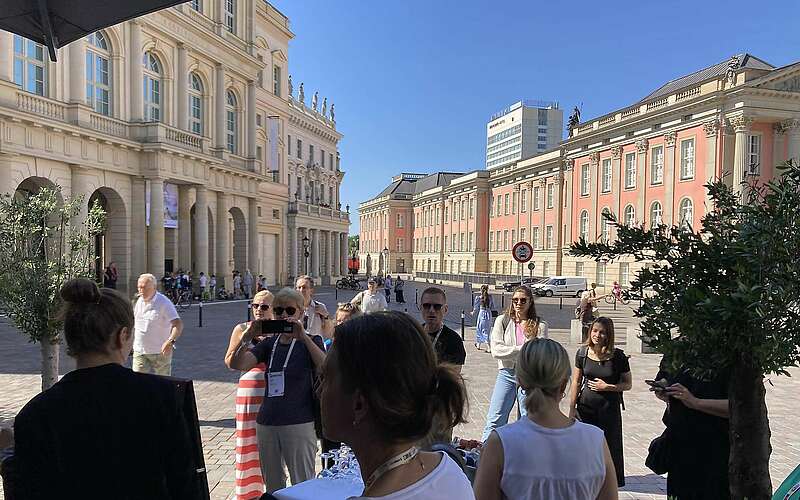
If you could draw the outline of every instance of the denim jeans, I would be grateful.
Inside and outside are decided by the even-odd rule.
[[[487,440],[493,430],[508,423],[509,416],[516,399],[518,402],[518,417],[522,417],[527,415],[524,402],[525,400],[525,394],[523,390],[519,388],[516,381],[515,372],[514,368],[504,368],[499,370],[494,388],[492,394],[486,420],[486,424],[482,438],[483,443]]]

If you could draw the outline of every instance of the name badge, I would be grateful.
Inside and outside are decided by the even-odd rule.
[[[272,372],[268,373],[268,397],[282,397],[284,394],[284,370],[279,372]]]

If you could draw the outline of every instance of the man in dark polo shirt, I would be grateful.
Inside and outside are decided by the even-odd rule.
[[[444,318],[448,309],[446,295],[443,289],[435,287],[429,287],[423,291],[420,301],[420,309],[422,316],[424,330],[430,337],[439,361],[455,365],[460,374],[465,362],[466,354],[461,336],[444,324]],[[431,430],[426,438],[419,443],[420,449],[429,449],[433,444],[442,443],[450,444],[452,437],[452,427],[434,417]]]
[[[423,291],[420,301],[420,309],[422,316],[424,330],[430,337],[440,361],[456,365],[460,371],[465,362],[466,352],[461,337],[454,331],[444,324],[444,318],[448,310],[446,295],[443,289],[435,287],[429,287]]]

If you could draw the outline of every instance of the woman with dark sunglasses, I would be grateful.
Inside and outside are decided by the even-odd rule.
[[[243,371],[240,376],[236,396],[236,410],[235,414],[237,435],[235,461],[236,474],[235,496],[236,500],[252,498],[255,493],[264,493],[264,486],[258,452],[258,443],[256,435],[256,416],[262,404],[266,382],[264,374],[267,366],[263,363],[259,363],[247,371]],[[226,365],[230,367],[233,354],[241,343],[244,332],[251,328],[255,321],[272,319],[271,306],[275,296],[267,290],[261,290],[252,298],[251,305],[254,321],[237,324],[233,329],[225,359]],[[253,347],[266,338],[259,333],[250,340]]]
[[[527,340],[535,338],[549,338],[548,324],[537,315],[531,290],[526,286],[519,286],[514,290],[510,304],[504,313],[496,318],[490,337],[491,354],[498,362],[498,373],[492,395],[482,439],[485,443],[493,430],[507,424],[510,413],[513,408],[515,399],[518,403],[518,412],[520,416],[526,416],[525,393],[519,387],[515,372],[515,367],[521,348]]]
[[[270,493],[287,486],[282,464],[286,464],[293,485],[313,478],[315,473],[314,458],[317,452],[317,438],[314,425],[314,405],[313,382],[315,374],[320,370],[325,358],[322,337],[318,335],[309,336],[303,327],[304,300],[301,294],[291,288],[284,288],[275,295],[271,308],[274,319],[286,321],[292,328],[291,332],[276,334],[251,347],[251,341],[261,329],[261,321],[256,321],[244,332],[230,359],[229,367],[244,371],[250,370],[259,363],[265,363],[266,389],[257,417],[256,434],[262,475],[265,479],[266,491]]]

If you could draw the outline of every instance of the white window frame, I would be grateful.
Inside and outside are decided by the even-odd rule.
[[[623,214],[624,212],[624,224],[629,227],[633,227],[635,220],[635,208],[632,204],[628,204],[625,208]]]
[[[550,249],[554,248],[554,232],[553,227],[552,225],[548,225],[547,227],[546,225],[546,230],[545,239],[546,249]]]
[[[605,218],[604,214],[611,213],[610,209],[606,207],[601,210],[600,220],[601,230],[600,238],[602,242],[607,243],[610,241],[611,226],[611,222]]]
[[[630,263],[620,263],[620,269],[619,284],[623,286],[630,286]]]
[[[202,13],[202,0],[191,0],[190,3],[191,8],[196,11],[200,13]]]
[[[532,245],[535,249],[539,249],[541,248],[540,243],[540,229],[538,226],[532,228],[532,239],[531,243]]]
[[[688,228],[693,227],[694,221],[694,204],[691,198],[685,197],[680,201],[679,206],[679,216],[680,226],[684,228]]]
[[[650,185],[658,185],[663,183],[664,167],[664,145],[658,145],[651,148],[650,155]]]
[[[763,143],[762,134],[750,134],[748,137],[748,160],[746,172],[747,175],[760,175],[761,171],[762,145]]]
[[[583,262],[576,262],[576,270],[575,272],[576,276],[583,277],[583,275],[585,267]]]
[[[629,153],[625,155],[624,180],[625,189],[632,189],[636,188],[636,153]]]
[[[505,215],[509,215],[510,213],[510,193],[505,193],[504,196],[504,210],[503,214]]]
[[[281,97],[282,79],[282,68],[277,65],[273,65],[273,94],[277,97]],[[324,158],[323,163],[324,165]]]
[[[238,154],[239,137],[238,130],[238,100],[234,92],[230,89],[226,91],[226,146],[228,151],[232,154]]]
[[[225,26],[228,31],[233,34],[236,34],[236,0],[218,0],[224,2],[224,16]]]
[[[521,201],[520,205],[521,209],[521,213],[526,213],[527,211],[527,193],[528,193],[527,189],[523,189],[522,191],[521,189]]]
[[[489,249],[490,251],[494,249],[494,242],[495,240],[493,231],[489,231]]]
[[[144,120],[151,122],[160,122],[163,118],[162,110],[163,102],[163,95],[161,91],[162,85],[162,66],[160,61],[156,55],[148,51],[143,56],[143,92]]]
[[[607,193],[611,191],[612,179],[612,160],[609,158],[602,160],[601,193]]]
[[[397,219],[396,226],[398,228],[403,228],[404,226],[404,221],[403,214],[401,213],[397,213],[396,216],[396,221]]]
[[[579,239],[581,238],[588,241],[589,229],[589,215],[588,211],[584,209],[579,216]]]
[[[189,131],[198,135],[203,135],[203,84],[201,79],[196,73],[192,72],[189,76],[188,102],[189,108]]]
[[[541,189],[539,186],[535,186],[533,190],[533,210],[535,211],[539,211],[540,209]]]
[[[24,91],[41,96],[48,96],[48,78],[47,49],[42,45],[15,34],[13,35],[14,67],[14,82],[21,86]],[[40,70],[41,74],[37,71]]]
[[[580,192],[580,196],[589,196],[590,176],[590,166],[588,163],[581,166]]]
[[[86,101],[96,112],[110,117],[112,113],[112,71],[110,46],[106,36],[99,31],[86,36]]]
[[[546,201],[547,199],[546,208],[551,210],[554,206],[554,197],[555,183],[548,183],[546,189]]]
[[[663,218],[663,206],[660,202],[656,200],[650,204],[649,217],[650,226],[654,227],[657,225],[661,225],[664,223]]]
[[[696,142],[694,137],[687,138],[680,141],[679,149],[680,153],[680,180],[689,180],[694,179],[696,163]],[[684,144],[690,144],[691,149],[685,152],[684,149]]]

